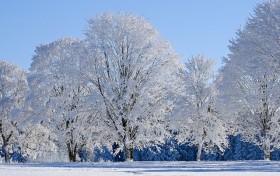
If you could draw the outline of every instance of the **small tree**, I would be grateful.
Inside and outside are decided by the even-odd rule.
[[[58,140],[58,139],[56,135],[49,129],[41,124],[34,124],[30,123],[32,124],[25,124],[19,137],[18,147],[19,147],[22,154],[30,159],[35,160],[41,158],[39,157],[51,156],[57,149],[56,143],[54,142]]]
[[[179,106],[180,110],[176,113],[178,114],[176,119],[174,119],[175,123],[175,130],[178,131],[177,139],[182,143],[189,142],[194,145],[198,147],[197,156],[196,160],[200,161],[201,157],[202,150],[210,151],[215,145],[223,152],[223,148],[227,146],[227,136],[225,124],[220,117],[218,113],[215,108],[215,100],[217,93],[217,91],[213,83],[214,79],[214,74],[213,70],[214,64],[213,60],[204,58],[202,55],[198,55],[185,64],[185,69],[182,71],[181,75],[183,86],[184,87],[182,100]]]

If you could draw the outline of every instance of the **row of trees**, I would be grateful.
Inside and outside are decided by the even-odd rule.
[[[213,70],[215,62],[200,55],[194,57],[182,66],[180,59],[172,49],[169,43],[163,40],[149,22],[141,17],[129,14],[117,14],[105,13],[89,21],[85,29],[85,39],[64,38],[36,48],[30,70],[27,72],[14,65],[3,62],[0,63],[0,80],[1,84],[0,101],[0,140],[1,150],[6,162],[9,162],[11,152],[17,150],[30,158],[35,159],[48,153],[62,149],[66,149],[71,162],[77,161],[78,152],[83,150],[92,153],[95,148],[114,147],[111,152],[117,155],[120,151],[124,152],[125,160],[133,160],[135,149],[140,149],[152,146],[156,147],[173,138],[180,143],[186,143],[197,148],[196,160],[200,160],[202,151],[218,151],[223,152],[228,146],[228,136],[242,134],[242,140],[254,143],[264,151],[264,159],[271,159],[271,153],[280,147],[279,135],[280,125],[279,111],[280,107],[279,74],[280,1],[276,0],[258,5],[253,16],[248,20],[244,28],[237,33],[237,38],[231,41],[230,48],[231,52],[225,60],[225,64],[216,76]]]

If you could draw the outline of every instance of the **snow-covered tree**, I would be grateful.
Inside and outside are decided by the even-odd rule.
[[[19,125],[24,119],[17,116],[19,110],[23,105],[25,99],[26,93],[28,90],[28,85],[26,77],[26,72],[24,71],[16,65],[11,64],[1,61],[0,62],[0,136],[1,134],[0,141],[0,146],[2,147],[2,151],[4,154],[5,163],[10,161],[10,154],[12,149],[12,145],[18,141],[19,131]]]
[[[31,124],[25,124],[22,131],[22,134],[19,135],[18,146],[20,148],[20,152],[29,159],[34,160],[35,160],[41,157],[51,156],[57,149],[56,143],[54,142],[58,140],[56,135],[49,129],[41,124],[35,124],[29,123]]]
[[[227,132],[225,124],[221,118],[216,110],[215,103],[217,92],[214,83],[214,73],[213,69],[214,65],[214,60],[208,59],[201,55],[199,55],[194,57],[185,64],[185,68],[181,73],[183,92],[182,100],[180,101],[180,105],[178,105],[178,110],[175,116],[173,127],[178,132],[177,139],[181,142],[189,142],[193,145],[197,146],[198,150],[197,155],[197,160],[201,159],[202,150],[209,151],[216,146],[222,151],[227,145]]]
[[[223,115],[228,117],[232,122],[232,126],[236,127],[237,132],[242,134],[242,140],[256,143],[264,152],[264,159],[271,159],[271,152],[280,147],[280,99],[279,65],[280,61],[280,45],[279,41],[280,33],[280,0],[273,0],[261,4],[256,7],[253,16],[247,20],[245,27],[238,31],[236,39],[231,41],[229,48],[231,52],[225,60],[225,65],[221,71],[222,79],[219,88],[221,92],[220,102],[221,107],[224,111]]]
[[[133,148],[137,147],[141,147],[149,144],[154,145],[163,141],[166,133],[165,129],[166,125],[164,117],[172,110],[173,104],[167,95],[174,89],[175,83],[175,77],[179,64],[178,59],[172,50],[169,44],[160,38],[158,32],[152,27],[150,23],[141,17],[129,14],[117,14],[105,13],[91,20],[85,30],[86,38],[85,43],[88,53],[85,65],[84,74],[88,79],[89,84],[92,84],[98,92],[98,95],[102,101],[99,102],[100,109],[104,112],[103,119],[106,124],[106,130],[113,134],[108,138],[104,138],[104,145],[110,146],[115,141],[125,153],[127,160],[133,160]]]
[[[80,41],[70,38],[64,38],[49,44],[38,46],[30,69],[31,73],[28,79],[30,83],[31,91],[29,97],[29,106],[32,110],[32,117],[37,119],[38,122],[43,121],[43,124],[57,135],[57,143],[59,147],[66,148],[69,158],[69,160],[73,162],[77,160],[78,152],[79,149],[87,147],[93,149],[93,138],[98,129],[94,123],[99,116],[95,105],[89,104],[87,100],[87,96],[89,92],[87,85],[83,84],[81,76],[81,66],[79,62],[83,50]],[[89,111],[89,107],[92,109]]]

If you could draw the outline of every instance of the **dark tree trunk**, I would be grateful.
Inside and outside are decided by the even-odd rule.
[[[129,148],[126,148],[124,152],[125,152],[125,155],[126,161],[133,161],[134,159],[134,155],[133,148],[131,147],[127,147]]]
[[[77,161],[76,156],[76,152],[74,151],[69,151],[69,158],[70,162],[76,162]]]
[[[2,124],[0,124],[0,133],[2,133],[1,136],[3,142],[2,151],[4,154],[4,158],[6,163],[9,163],[11,158],[10,159],[10,155],[8,149],[8,145],[11,138],[13,134],[13,132],[10,133],[7,137],[3,135],[2,126]]]
[[[72,162],[77,162],[77,145],[74,146],[68,143],[67,146],[69,161]]]
[[[123,139],[123,150],[125,157],[125,161],[133,161],[134,157],[133,159],[134,156],[133,151],[133,145],[131,144],[127,145],[126,140],[126,135]]]
[[[5,144],[2,146],[2,151],[4,154],[4,159],[6,163],[10,163],[10,158],[11,160],[9,152],[7,148],[8,147],[7,144],[3,143]]]
[[[264,151],[264,160],[272,160],[272,156],[271,152],[268,152]]]

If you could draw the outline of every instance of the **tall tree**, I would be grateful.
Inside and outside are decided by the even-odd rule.
[[[280,121],[279,117],[280,101],[279,63],[280,59],[280,45],[279,41],[280,33],[280,0],[274,0],[260,4],[255,8],[254,15],[248,19],[244,28],[238,31],[236,39],[231,41],[229,48],[231,52],[225,60],[225,65],[221,71],[222,79],[220,85],[221,95],[220,100],[226,116],[234,122],[232,126],[236,127],[237,132],[242,134],[242,140],[256,143],[264,152],[264,159],[268,160],[271,159],[271,152],[280,147]]]
[[[223,148],[227,146],[227,137],[226,128],[225,124],[217,112],[215,106],[215,102],[217,91],[214,85],[214,73],[213,69],[214,65],[214,60],[208,59],[201,55],[199,55],[194,57],[185,64],[185,68],[181,73],[183,92],[182,100],[180,102],[181,105],[177,106],[180,110],[177,111],[176,119],[174,120],[175,124],[175,130],[178,131],[177,139],[182,143],[189,142],[194,145],[198,147],[197,156],[196,160],[200,161],[201,157],[202,150],[210,151],[212,149],[216,146],[223,152]]]
[[[171,99],[167,99],[169,94],[176,84],[174,83],[175,77],[179,63],[177,57],[172,50],[169,44],[160,38],[158,32],[152,27],[150,23],[141,17],[129,14],[115,14],[105,13],[89,21],[89,23],[85,31],[86,37],[85,43],[88,52],[86,68],[84,73],[88,80],[98,91],[98,95],[102,101],[100,105],[104,111],[104,120],[106,123],[106,128],[113,134],[110,139],[104,141],[112,141],[118,144],[125,153],[127,160],[133,160],[133,148],[144,146],[148,144],[155,144],[164,141],[166,123],[164,118],[172,109],[173,104]],[[108,143],[105,145],[112,145]]]
[[[26,77],[26,72],[21,69],[16,65],[11,64],[1,61],[0,62],[0,136],[1,134],[0,141],[0,146],[2,146],[2,151],[4,155],[5,162],[10,162],[10,153],[12,149],[12,144],[18,142],[19,130],[19,124],[25,119],[19,118],[15,118],[19,110],[23,105],[25,98],[26,93],[28,90],[28,85]]]
[[[57,142],[58,146],[66,149],[71,162],[77,161],[78,151],[79,149],[87,147],[93,150],[93,133],[99,129],[94,125],[95,119],[99,117],[95,105],[90,106],[91,111],[88,111],[89,104],[87,100],[87,96],[89,93],[89,89],[83,82],[79,60],[83,51],[80,41],[72,38],[64,38],[48,44],[37,47],[30,70],[31,72],[29,79],[31,90],[29,97],[29,105],[32,109],[32,116],[43,122],[43,125],[47,127],[56,134],[58,138]]]

